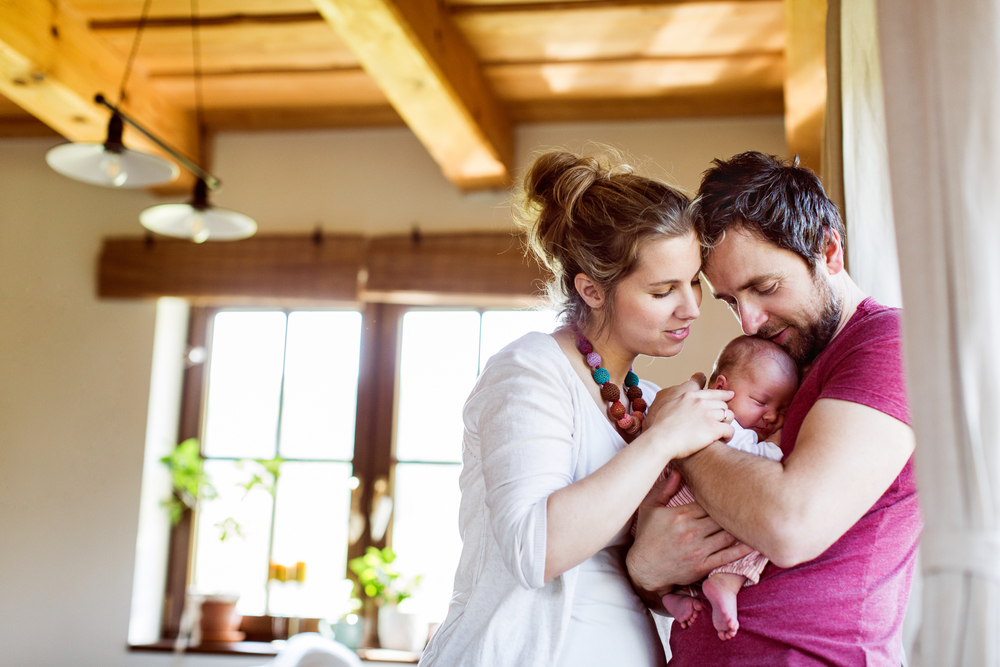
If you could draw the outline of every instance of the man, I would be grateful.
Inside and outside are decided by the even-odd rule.
[[[638,592],[654,607],[665,592],[705,575],[726,543],[715,522],[772,560],[756,586],[744,588],[739,597],[739,631],[733,640],[720,641],[708,615],[702,614],[689,629],[674,628],[671,638],[672,665],[900,665],[901,625],[907,602],[921,523],[912,466],[914,439],[910,428],[901,356],[899,313],[869,299],[844,271],[844,230],[838,212],[811,171],[752,151],[718,162],[705,175],[699,194],[699,227],[707,245],[702,268],[715,297],[725,301],[740,320],[744,334],[770,339],[788,351],[804,370],[802,384],[788,411],[781,440],[784,460],[775,463],[716,443],[677,465],[699,501],[682,512],[663,506],[677,479],[654,489],[640,510],[636,541],[628,556],[629,571]]]

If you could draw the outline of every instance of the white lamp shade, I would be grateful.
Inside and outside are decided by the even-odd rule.
[[[158,156],[125,148],[118,153],[106,150],[104,144],[94,143],[66,143],[49,150],[46,156],[46,161],[52,169],[70,178],[88,183],[107,187],[138,188],[170,182],[177,178],[179,170],[175,164]]]
[[[198,243],[210,240],[237,240],[252,236],[257,230],[257,223],[247,216],[231,210],[221,209],[210,206],[200,210],[189,204],[163,204],[146,209],[140,213],[140,222],[145,228],[157,233],[169,236],[190,239]]]

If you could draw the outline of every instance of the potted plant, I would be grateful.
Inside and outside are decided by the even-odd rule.
[[[190,438],[175,446],[169,454],[159,459],[171,473],[173,492],[162,504],[168,509],[173,525],[179,521],[186,510],[197,512],[204,502],[211,501],[219,496],[205,469],[198,439]],[[213,593],[204,595],[193,595],[191,601],[196,603],[202,641],[241,641],[246,636],[238,630],[242,617],[235,612],[239,595]],[[283,459],[277,457],[269,460],[254,460],[262,469],[259,473],[255,472],[249,480],[239,486],[246,490],[244,496],[258,485],[274,495]],[[220,541],[243,535],[241,526],[234,518],[230,517],[216,524]]]
[[[393,564],[397,556],[389,546],[381,550],[370,546],[364,555],[348,562],[349,568],[357,575],[361,592],[378,608],[378,639],[382,648],[410,651],[416,653],[422,650],[427,638],[427,624],[421,622],[417,615],[399,609],[399,604],[411,597],[421,580],[421,575],[410,578],[402,577]]]

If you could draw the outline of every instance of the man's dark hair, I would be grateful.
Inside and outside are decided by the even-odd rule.
[[[781,248],[792,251],[804,259],[812,271],[826,248],[825,231],[836,230],[846,245],[846,234],[837,206],[827,197],[818,177],[807,168],[798,166],[798,159],[791,163],[756,151],[749,151],[737,155],[726,161],[715,159],[711,168],[704,173],[696,204],[697,228],[703,243],[703,257],[722,240],[727,230],[734,228],[746,231]]]

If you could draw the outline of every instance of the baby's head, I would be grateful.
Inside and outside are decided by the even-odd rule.
[[[799,385],[798,368],[790,356],[778,345],[765,339],[749,336],[739,336],[726,345],[717,357],[708,388],[734,391],[735,395],[729,402],[729,407],[740,425],[756,432],[760,440],[765,440],[783,426],[785,412]]]

